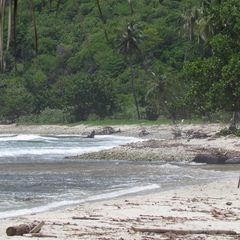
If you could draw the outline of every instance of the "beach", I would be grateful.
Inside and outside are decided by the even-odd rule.
[[[10,237],[6,235],[6,229],[11,226],[37,221],[44,221],[45,225],[42,228],[41,232],[48,235],[55,236],[59,239],[123,239],[127,240],[142,239],[224,239],[239,239],[240,229],[240,189],[237,188],[237,178],[230,180],[212,183],[205,185],[198,185],[149,195],[132,197],[124,197],[117,199],[106,201],[87,203],[82,205],[69,207],[58,210],[24,216],[5,219],[0,220],[1,227],[0,232],[1,239],[27,239],[27,237],[19,236]],[[209,230],[234,231],[239,235],[217,234],[176,234],[171,232],[161,233],[135,231],[133,228],[155,229],[192,230]],[[47,237],[43,239],[53,239]]]
[[[130,239],[220,239],[240,239],[240,190],[238,186],[238,177],[206,184],[202,184],[164,191],[159,190],[147,195],[125,196],[105,201],[94,201],[50,211],[15,217],[0,219],[0,239],[28,239],[24,236],[6,236],[7,227],[38,221],[45,221],[40,233],[52,236],[43,239],[51,239],[55,237],[59,239]],[[142,141],[95,153],[80,155],[75,158],[122,159],[140,161],[144,159],[151,161],[163,159],[173,161],[192,160],[197,153],[213,153],[229,154],[235,157],[240,156],[238,151],[240,144],[239,139],[233,136],[221,137],[214,135],[225,126],[217,124],[209,125],[183,125],[177,126],[181,131],[181,136],[175,136],[173,125],[145,126],[138,125],[130,126],[113,126],[117,135],[139,137]],[[82,134],[96,130],[102,131],[102,127],[79,125],[74,127],[60,126],[34,126],[0,125],[0,133],[5,134],[31,133],[46,134]],[[205,135],[201,138],[193,136],[197,132]],[[142,136],[138,135],[145,129],[148,134]]]

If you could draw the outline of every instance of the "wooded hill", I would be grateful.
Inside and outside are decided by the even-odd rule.
[[[218,111],[238,111],[240,106],[240,67],[239,43],[240,21],[240,3],[236,0],[181,0],[104,0],[100,1],[78,0],[49,1],[45,0],[19,0],[15,10],[11,10],[9,1],[0,9],[5,10],[5,21],[2,13],[0,32],[1,36],[0,63],[1,70],[0,79],[0,121],[22,119],[36,121],[38,115],[45,115],[47,121],[64,122],[75,122],[96,119],[112,118],[117,119],[142,119],[155,120],[159,118],[181,119],[205,116]],[[8,11],[17,13],[15,20],[11,23],[13,31],[9,49],[7,45],[9,27],[7,17]]]

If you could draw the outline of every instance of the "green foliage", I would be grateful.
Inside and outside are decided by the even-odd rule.
[[[235,111],[239,110],[240,91],[239,82],[239,72],[238,68],[240,60],[237,53],[240,51],[239,34],[236,30],[239,26],[240,22],[239,18],[240,8],[239,0],[227,0],[229,1],[214,2],[214,4],[209,5],[206,12],[211,16],[211,20],[214,27],[215,35],[211,38],[210,43],[212,50],[212,57],[201,59],[197,59],[190,63],[186,63],[183,70],[184,78],[191,82],[191,89],[187,96],[188,101],[195,106],[198,112],[202,113],[208,111],[212,111],[220,109],[227,111]],[[230,11],[232,7],[234,11]]]
[[[0,87],[0,106],[1,104],[0,112],[0,116],[5,119],[9,119],[13,121],[17,120],[18,117],[23,114],[27,114],[31,113],[32,104],[33,102],[33,98],[31,94],[21,85],[21,79],[17,78],[11,78],[7,81],[2,81]]]
[[[18,120],[18,124],[60,124],[67,123],[67,117],[65,112],[63,111],[65,110],[45,108],[47,109],[42,110],[38,115],[34,114],[26,115],[22,115]]]
[[[87,120],[90,114],[95,114],[99,116],[99,118],[103,118],[107,116],[111,116],[116,109],[117,111],[115,88],[113,83],[110,79],[106,79],[101,76],[91,76],[83,75],[79,73],[70,77],[63,77],[54,85],[56,93],[59,97],[61,104],[61,108],[64,108],[71,115],[71,119],[68,121],[82,121]]]
[[[218,134],[221,136],[226,136],[231,134],[236,136],[239,137],[240,137],[240,129],[232,130],[231,130],[228,128],[224,128],[223,130],[222,128]]]
[[[44,122],[44,116],[53,115],[51,122],[57,121],[65,121],[72,122],[90,119],[94,120],[108,118],[124,118],[135,119],[140,116],[148,119],[185,117],[184,115],[189,115],[199,116],[219,109],[230,110],[236,110],[240,108],[239,63],[240,59],[237,54],[240,50],[239,39],[240,24],[239,1],[235,0],[213,1],[203,1],[203,6],[196,0],[173,1],[169,0],[137,0],[79,1],[47,1],[35,0],[35,15],[38,39],[38,52],[35,52],[34,31],[34,26],[30,8],[30,1],[19,1],[16,28],[16,52],[12,47],[0,57],[1,70],[5,69],[5,75],[0,76],[0,116],[11,118],[16,115],[26,119],[28,114],[31,121]],[[0,44],[6,51],[7,27],[7,20],[5,19],[4,43]],[[156,65],[162,66],[162,72],[156,72]],[[186,36],[181,38],[179,32]],[[134,112],[134,104],[138,111]],[[64,112],[64,120],[60,117]],[[157,74],[154,79],[152,73]],[[17,72],[15,69],[15,56]],[[192,62],[183,62],[187,60]]]

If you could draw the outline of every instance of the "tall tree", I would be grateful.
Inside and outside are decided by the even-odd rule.
[[[162,109],[164,113],[165,112],[167,116],[171,118],[175,125],[175,121],[174,117],[169,108],[172,105],[177,101],[180,90],[179,92],[180,87],[175,77],[174,71],[173,69],[166,66],[164,66],[157,62],[156,61],[151,72],[150,70],[150,76],[148,82],[147,81],[148,87],[147,85],[148,90],[146,94],[146,99],[150,98],[151,95],[154,95],[155,100],[157,108]]]
[[[135,56],[141,56],[141,50],[139,45],[141,41],[142,41],[144,37],[142,33],[142,26],[138,23],[132,21],[127,23],[127,30],[122,33],[118,34],[116,41],[117,41],[117,48],[119,51],[125,58],[129,62],[131,77],[131,81],[132,91],[134,98],[136,108],[138,117],[139,120],[140,118],[140,114],[136,93],[135,91],[134,76],[133,61]]]
[[[194,7],[184,10],[181,16],[178,20],[179,30],[180,35],[185,36],[187,36],[187,42],[184,59],[184,63],[187,59],[188,49],[189,42],[193,41],[195,38],[197,26],[197,22],[200,17],[201,13],[201,9],[197,7]]]
[[[208,58],[198,59],[192,62],[186,64],[183,70],[185,79],[191,83],[191,89],[188,95],[188,98],[192,99],[199,109],[203,111],[218,109],[221,109],[227,111],[239,111],[240,107],[240,89],[239,82],[240,78],[239,65],[240,59],[239,55],[240,47],[239,39],[240,21],[240,4],[238,0],[226,0],[224,1],[214,1],[208,6],[207,13],[211,16],[211,20],[214,27],[214,35],[210,40],[210,44],[212,48],[212,56]]]

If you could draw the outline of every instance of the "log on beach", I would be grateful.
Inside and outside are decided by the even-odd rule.
[[[233,235],[237,235],[237,232],[230,230],[213,230],[209,229],[203,230],[204,229],[196,230],[198,229],[194,230],[175,229],[159,228],[142,228],[132,227],[133,230],[137,232],[145,232],[160,233],[164,233],[171,232],[173,233],[185,235],[190,234],[205,234],[214,235],[218,234]]]
[[[35,232],[39,232],[41,229],[41,227],[39,229],[39,226],[41,226],[44,224],[44,222],[32,222],[34,223],[22,224],[15,226],[8,227],[6,230],[6,234],[9,236],[20,235],[22,236],[24,234],[32,232],[32,233]]]

